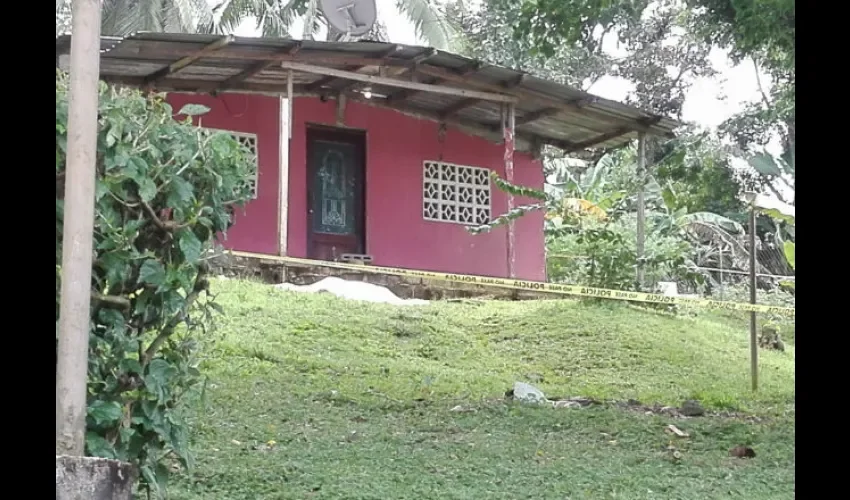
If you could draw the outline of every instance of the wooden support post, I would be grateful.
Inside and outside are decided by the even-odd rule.
[[[290,70],[287,80],[287,93],[285,97],[279,96],[280,113],[279,148],[279,208],[278,212],[279,222],[278,236],[279,240],[279,252],[280,256],[286,256],[288,251],[288,207],[290,146],[292,134],[293,81],[293,74]],[[285,268],[282,280],[286,282]]]
[[[504,144],[505,148],[504,153],[505,176],[508,183],[514,184],[515,180],[514,175],[514,155],[515,145],[514,138],[515,116],[515,108],[513,104],[508,103],[504,115],[504,124],[503,128]],[[514,220],[510,219],[508,223],[507,234],[507,266],[509,277],[516,278],[515,262],[516,263],[515,247],[516,241]],[[514,198],[512,194],[507,193],[507,205],[509,217],[514,209]]]
[[[638,290],[643,290],[645,274],[644,262],[645,254],[645,224],[646,220],[645,207],[646,160],[646,135],[642,131],[638,136],[637,179],[638,177],[637,208],[636,251],[637,257],[637,271],[636,282]]]
[[[98,89],[100,53],[101,0],[74,0],[72,6],[73,19],[72,23],[73,35],[70,48],[69,100],[63,234],[59,330],[56,375],[56,455],[83,456],[85,443],[87,380],[92,272],[96,148],[98,128]]]
[[[750,205],[749,224],[749,270],[750,304],[756,304],[757,300],[757,290],[756,267],[757,263],[756,254],[756,224],[755,195]],[[750,343],[751,365],[751,387],[754,392],[758,390],[758,362],[759,354],[758,349],[757,326],[757,319],[755,311],[750,311]]]
[[[290,70],[287,75],[287,97],[289,101],[288,114],[288,137],[291,141],[292,135],[292,128],[293,124],[292,121],[293,117],[294,99],[294,72]]]
[[[340,127],[345,127],[345,112],[347,99],[345,93],[339,93],[336,99],[336,125]]]

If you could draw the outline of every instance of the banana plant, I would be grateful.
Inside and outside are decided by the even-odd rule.
[[[767,181],[766,186],[780,200],[785,202],[785,197],[781,191],[791,191],[793,194],[795,190],[795,149],[793,145],[789,150],[788,154],[781,156],[774,156],[766,152],[761,152],[748,156],[746,159],[748,163],[756,172],[765,177]]]
[[[778,244],[782,247],[785,258],[791,268],[796,272],[795,259],[795,206],[763,196],[756,195],[752,200],[753,208],[764,214],[769,216],[773,219],[776,226],[775,236]],[[796,288],[793,281],[783,281],[781,284],[792,289]]]
[[[602,221],[608,218],[610,213],[627,194],[624,190],[612,189],[608,181],[609,174],[617,165],[617,159],[611,153],[602,158],[594,165],[579,175],[572,169],[562,165],[556,166],[555,181],[547,185],[547,190],[551,197],[552,201],[546,215],[547,222],[559,227],[566,223],[578,223],[582,220]]]
[[[671,185],[667,185],[662,191],[665,210],[651,214],[648,218],[655,230],[663,232],[675,232],[702,248],[712,248],[718,251],[705,253],[702,258],[709,260],[719,260],[721,253],[731,259],[731,266],[743,269],[748,267],[750,249],[748,247],[745,228],[739,223],[727,217],[711,212],[696,212],[688,213],[685,208],[676,209],[672,208],[680,205],[676,200],[676,193]],[[756,264],[757,272],[766,274],[770,272],[758,261]]]

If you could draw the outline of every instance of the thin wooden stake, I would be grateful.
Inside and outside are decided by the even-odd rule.
[[[56,455],[83,456],[85,444],[86,406],[93,242],[95,177],[100,49],[101,0],[74,0],[72,5],[73,13],[69,76],[69,100],[63,234],[62,267],[56,379]]]
[[[756,212],[753,199],[750,207],[749,228],[749,271],[750,303],[755,305],[757,301],[756,254]],[[751,365],[751,387],[754,392],[758,390],[758,358],[757,319],[755,311],[750,311],[750,343]]]

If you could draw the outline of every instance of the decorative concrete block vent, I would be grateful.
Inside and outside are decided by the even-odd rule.
[[[466,166],[434,161],[424,161],[423,166],[423,219],[430,221],[454,223],[468,225],[485,224],[491,221],[491,198],[490,171],[485,168]]]

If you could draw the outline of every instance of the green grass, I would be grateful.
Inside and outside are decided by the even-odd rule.
[[[442,303],[406,308],[346,301],[326,295],[307,295],[279,292],[266,285],[242,281],[217,281],[214,285],[228,316],[220,319],[221,336],[203,365],[211,379],[195,420],[197,464],[193,474],[180,474],[170,488],[173,499],[560,499],[794,498],[794,346],[781,353],[761,351],[760,392],[749,392],[748,334],[744,325],[737,329],[711,315],[693,318],[672,317],[617,303],[593,304],[569,301]],[[551,397],[576,395],[674,405],[689,397],[699,399],[706,407],[747,413],[760,418],[702,417],[682,420],[630,411],[608,405],[579,409],[538,408],[502,401],[515,380],[540,380],[534,384]],[[727,450],[738,445],[752,446],[758,455],[752,461],[729,458]],[[672,422],[691,436],[673,439],[663,429]],[[667,447],[672,443],[682,458],[675,458]]]

